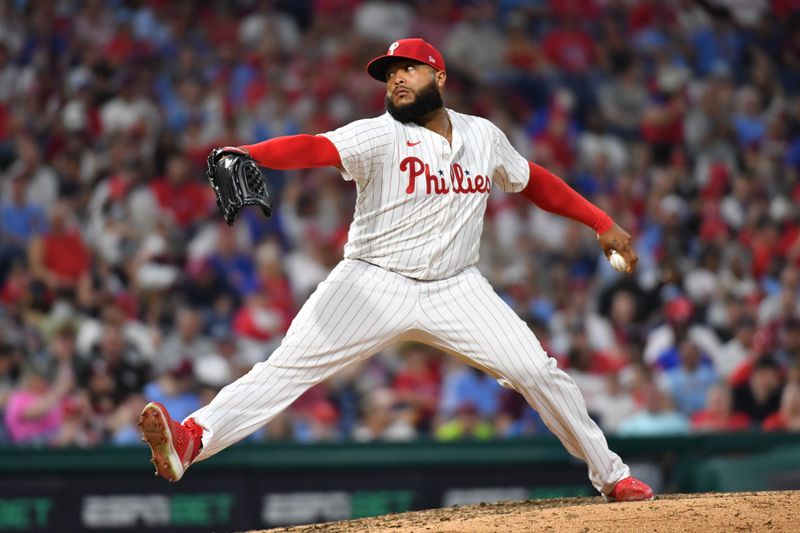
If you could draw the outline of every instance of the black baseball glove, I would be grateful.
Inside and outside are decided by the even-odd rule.
[[[246,152],[234,147],[223,147],[212,150],[207,159],[207,176],[216,195],[218,205],[227,224],[232,226],[240,209],[246,205],[258,205],[266,217],[271,215],[272,207],[265,181],[257,164]]]

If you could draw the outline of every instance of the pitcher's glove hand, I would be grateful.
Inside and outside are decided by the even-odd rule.
[[[216,195],[217,203],[227,224],[232,225],[240,209],[246,205],[258,205],[266,217],[271,215],[272,207],[265,181],[257,164],[246,151],[233,147],[223,147],[212,150],[207,159],[207,177]]]

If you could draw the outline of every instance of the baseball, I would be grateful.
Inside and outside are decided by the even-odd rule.
[[[613,251],[609,259],[611,265],[614,270],[621,272],[626,272],[628,269],[628,265],[624,258],[617,252]]]

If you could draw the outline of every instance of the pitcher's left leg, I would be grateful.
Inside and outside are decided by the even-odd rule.
[[[471,269],[455,277],[431,285],[421,306],[430,333],[441,341],[440,348],[465,356],[491,374],[510,382],[538,412],[549,429],[558,437],[569,452],[587,463],[592,484],[604,495],[608,495],[618,481],[629,476],[630,471],[617,454],[611,451],[601,430],[589,416],[583,397],[571,377],[557,367],[555,359],[550,358],[525,323],[501,299],[476,269]]]

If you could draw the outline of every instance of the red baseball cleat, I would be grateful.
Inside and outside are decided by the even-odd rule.
[[[150,446],[152,454],[151,462],[156,466],[156,475],[173,482],[178,481],[199,452],[202,446],[202,428],[191,419],[182,424],[172,419],[163,405],[157,402],[151,402],[145,406],[140,416],[138,424],[141,429],[143,436],[142,440]]]
[[[605,496],[607,502],[637,501],[654,500],[654,495],[653,490],[646,484],[634,477],[630,476],[617,482],[609,494]]]

